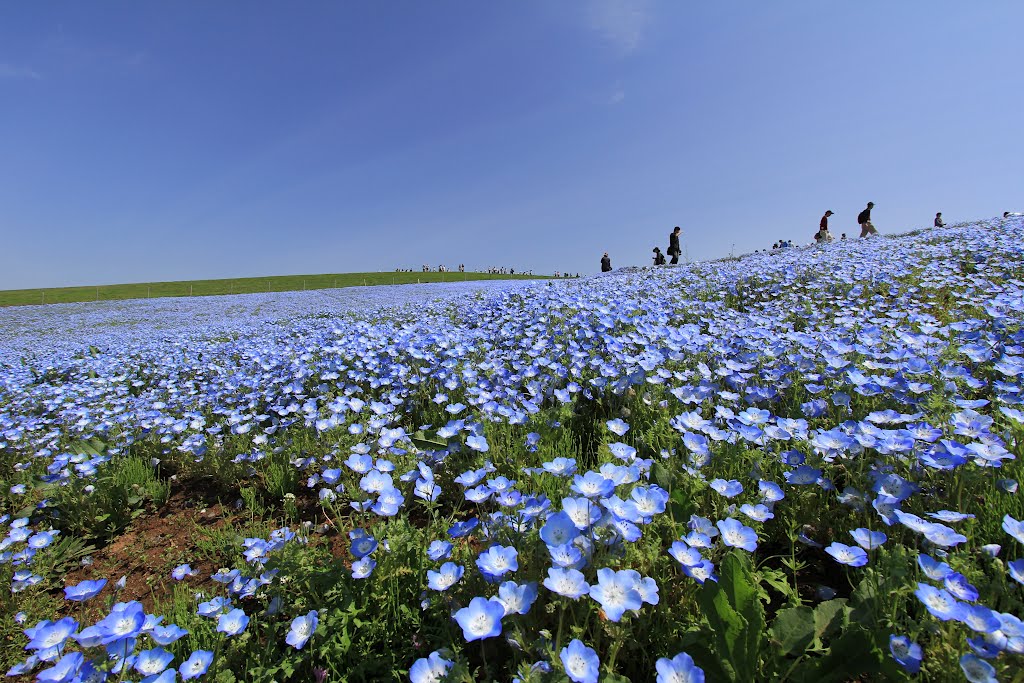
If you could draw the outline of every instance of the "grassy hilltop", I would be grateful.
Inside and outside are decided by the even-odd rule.
[[[119,300],[158,297],[182,297],[294,291],[362,286],[505,279],[541,279],[549,276],[494,274],[475,272],[460,273],[456,272],[369,272],[355,273],[316,274],[138,283],[36,289],[0,290],[0,306],[8,306]]]

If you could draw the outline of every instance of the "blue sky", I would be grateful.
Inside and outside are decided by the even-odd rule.
[[[871,199],[876,226],[884,233],[925,226],[940,209],[948,221],[985,217],[1024,207],[1024,69],[1024,2],[714,2],[419,2],[15,3],[4,8],[0,42],[0,288],[392,269],[438,263],[594,272],[605,249],[616,266],[650,263],[650,251],[680,224],[691,260],[767,248],[778,238],[809,241],[825,208],[834,210],[834,231],[856,234],[855,214]]]

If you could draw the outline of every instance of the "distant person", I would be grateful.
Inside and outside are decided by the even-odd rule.
[[[819,232],[825,231],[826,233],[828,230],[828,218],[835,214],[831,210],[827,210],[824,214],[820,221],[819,226]]]
[[[609,272],[612,270],[611,259],[606,251],[601,259],[601,272]]]
[[[858,214],[857,220],[861,228],[860,238],[864,238],[870,235],[877,235],[878,233],[871,221],[871,211],[874,206],[874,202],[868,202],[866,208]]]
[[[665,265],[666,263],[665,255],[661,251],[659,247],[655,247],[653,250],[654,255],[653,257],[654,265],[656,266]]]
[[[678,260],[681,252],[679,236],[681,232],[681,228],[677,225],[670,234],[669,237],[670,242],[667,253],[671,258],[670,264],[678,264]]]
[[[841,240],[846,240],[847,237],[845,232],[843,233],[841,233]]]
[[[946,226],[942,218],[942,213],[937,211],[934,221],[934,228],[942,228]]]

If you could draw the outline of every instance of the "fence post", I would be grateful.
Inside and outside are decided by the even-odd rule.
[[[190,298],[193,294],[193,286],[194,285],[190,284],[189,293]]]

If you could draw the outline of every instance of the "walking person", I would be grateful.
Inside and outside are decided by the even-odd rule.
[[[603,256],[601,259],[601,272],[610,272],[612,269],[611,260],[607,252],[604,252]]]
[[[942,218],[942,212],[937,212],[934,221],[934,228],[940,228],[945,227],[945,224]]]
[[[670,243],[667,253],[671,258],[670,264],[678,264],[678,260],[681,252],[679,237],[682,229],[677,225],[670,234],[669,237]]]
[[[871,221],[871,211],[874,206],[874,202],[868,202],[866,208],[858,214],[857,220],[861,228],[860,238],[864,238],[870,235],[877,235],[878,233]]]
[[[655,247],[653,250],[654,254],[653,258],[655,266],[665,265],[666,261],[665,256],[661,251],[659,247]]]
[[[824,242],[833,242],[833,237],[830,232],[828,226],[828,218],[834,214],[831,210],[827,210],[821,219],[819,225],[819,230],[815,237],[815,241],[819,243]]]

